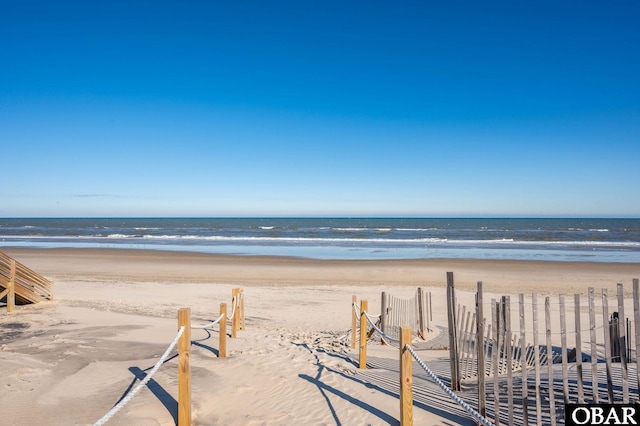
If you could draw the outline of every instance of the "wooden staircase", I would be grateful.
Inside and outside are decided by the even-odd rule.
[[[53,300],[53,283],[0,251],[0,300],[6,296],[7,312],[11,312],[14,308],[16,302],[21,304],[32,303],[37,303],[46,300]]]

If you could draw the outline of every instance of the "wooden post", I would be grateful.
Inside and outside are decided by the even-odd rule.
[[[387,330],[386,326],[388,321],[387,316],[388,303],[387,301],[386,292],[383,291],[381,294],[381,300],[380,323],[380,328],[384,334]],[[385,340],[381,338],[381,345],[385,345]]]
[[[401,326],[400,331],[400,417],[400,426],[413,426],[412,407],[413,403],[412,388],[412,364],[413,358],[406,346],[411,344],[412,338],[411,328],[406,326]]]
[[[540,356],[539,338],[538,335],[539,328],[537,302],[537,293],[532,293],[532,310],[533,332],[534,355],[535,371],[535,381],[536,415],[536,424],[542,424],[542,408],[541,385]]]
[[[476,340],[477,360],[478,401],[478,411],[482,417],[486,417],[486,396],[485,373],[484,331],[483,300],[482,280],[477,282],[476,305]]]
[[[449,339],[450,364],[451,374],[451,390],[456,391],[461,391],[461,386],[459,370],[459,362],[457,328],[455,316],[455,309],[456,305],[453,272],[447,272],[447,305],[448,317]]]
[[[424,293],[422,288],[418,287],[417,292],[418,313],[419,319],[419,328],[418,333],[421,338],[425,340],[425,322],[426,324],[424,307],[425,306],[424,299]]]
[[[566,332],[566,322],[565,299],[565,294],[559,294],[560,312],[561,341],[562,378],[563,380],[563,388],[564,404],[570,403],[569,398],[568,371],[567,341]]]
[[[528,388],[527,365],[526,355],[527,353],[525,320],[524,299],[524,294],[519,294],[519,313],[520,335],[520,365],[522,376],[522,395],[523,417],[523,425],[528,426],[529,422],[528,415]]]
[[[239,303],[239,292],[237,287],[232,290],[232,313],[233,317],[231,327],[232,325],[231,338],[237,338],[237,333],[239,322],[238,320],[240,315],[239,310],[240,312]]]
[[[608,397],[608,402],[613,403],[614,401],[613,386],[611,358],[612,353],[611,348],[610,330],[608,308],[608,293],[606,288],[602,290],[602,299],[603,321],[604,334],[605,356],[606,373]]]
[[[545,297],[545,320],[546,334],[547,352],[548,380],[548,391],[550,411],[551,426],[556,426],[556,418],[555,399],[553,377],[553,351],[551,337],[551,326],[550,305],[550,301],[549,297]]]
[[[499,426],[500,422],[500,404],[499,381],[499,376],[500,338],[500,303],[493,299],[492,300],[492,325],[494,338],[492,344],[492,371],[494,382],[493,395],[494,393],[494,425]]]
[[[12,312],[15,308],[15,289],[16,267],[16,262],[13,258],[10,261],[10,279],[8,284],[7,305],[7,311],[8,313]]]
[[[507,358],[506,362],[507,372],[507,386],[508,420],[509,425],[514,425],[513,398],[513,363],[512,340],[511,326],[510,303],[510,296],[504,296],[502,298],[504,307],[505,341],[506,345],[505,349]]]
[[[582,341],[581,334],[581,311],[580,294],[574,294],[575,326],[575,337],[576,367],[578,394],[578,403],[584,403],[584,392],[583,388],[584,384],[583,376],[582,353],[582,349],[581,345]]]
[[[221,358],[226,357],[226,331],[227,311],[227,307],[226,303],[220,303],[220,314],[222,317],[219,323],[219,357]]]
[[[357,327],[357,319],[355,309],[355,307],[357,303],[357,299],[356,295],[352,295],[352,302],[351,309],[352,317],[351,338],[351,349],[355,349],[356,347],[356,343],[357,335],[356,331]]]
[[[359,369],[366,369],[366,360],[367,338],[367,322],[366,313],[368,309],[368,300],[362,300],[360,310],[360,328],[359,351]]]
[[[640,362],[638,362],[640,355],[640,303],[639,299],[640,297],[640,288],[639,281],[637,278],[633,280],[633,289],[634,311],[634,328],[635,336],[636,358],[636,367],[640,366]],[[637,377],[638,389],[640,389],[640,368],[636,368],[637,373]]]
[[[178,342],[178,353],[179,357],[178,364],[178,426],[191,426],[191,392],[190,369],[191,324],[190,319],[190,308],[181,308],[178,312],[178,329],[184,326],[184,331]]]
[[[629,389],[627,365],[627,353],[626,320],[624,308],[624,299],[623,284],[619,283],[617,285],[617,294],[619,318],[618,322],[619,330],[619,342],[621,366],[623,400],[625,404],[629,403]]]
[[[598,364],[596,326],[595,302],[594,299],[594,287],[589,287],[588,292],[589,315],[590,333],[591,359],[592,383],[592,393],[593,403],[599,403]],[[606,328],[606,321],[604,326]]]

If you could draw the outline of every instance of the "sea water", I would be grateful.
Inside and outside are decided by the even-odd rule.
[[[446,258],[497,259],[640,263],[640,219],[458,218],[62,218],[13,218],[0,220],[0,247],[155,249],[245,255],[266,255],[289,256],[323,259],[423,259]]]

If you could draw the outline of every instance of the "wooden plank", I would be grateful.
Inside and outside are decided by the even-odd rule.
[[[400,403],[400,422],[401,426],[409,426],[413,425],[413,421],[412,408],[413,404],[412,385],[412,364],[413,358],[410,352],[408,351],[407,346],[411,344],[412,338],[411,328],[406,326],[401,326],[400,329]]]
[[[459,353],[461,353],[463,348],[463,341],[465,337],[465,315],[467,320],[468,320],[468,316],[466,316],[466,306],[463,306],[462,309],[461,314],[458,318],[457,320],[460,327],[458,331],[457,330],[458,343],[457,341],[458,349]]]
[[[569,403],[568,369],[567,338],[566,320],[565,301],[565,294],[559,294],[560,312],[561,341],[562,378],[563,384],[563,395],[565,404]]]
[[[191,333],[190,312],[190,308],[181,308],[178,312],[178,329],[184,326],[184,331],[178,342],[178,353],[179,357],[178,364],[178,426],[189,426],[192,424],[191,419],[191,382],[190,378],[191,374],[190,361]]]
[[[475,350],[473,350],[475,344],[476,326],[476,316],[475,312],[472,313],[470,309],[467,315],[471,314],[470,326],[468,332],[466,334],[465,343],[464,368],[463,377],[468,378],[472,377],[473,373],[473,367],[475,360],[475,355],[474,357]]]
[[[476,360],[477,364],[478,400],[478,411],[482,417],[486,417],[486,395],[485,372],[485,356],[484,333],[483,298],[482,280],[477,282],[476,305],[476,316],[477,320],[476,327],[476,346],[477,356]]]
[[[590,336],[591,361],[592,383],[592,393],[593,403],[599,403],[598,366],[597,341],[596,328],[596,317],[594,295],[594,287],[589,287],[588,292],[589,318]]]
[[[492,324],[487,323],[486,319],[482,319],[486,325],[486,337],[484,341],[484,352],[485,366],[488,361],[488,366],[485,367],[485,375],[491,375],[491,354],[488,352],[491,346],[491,342],[493,337],[491,333],[492,328]]]
[[[381,294],[381,300],[380,323],[380,328],[384,334],[387,332],[387,322],[388,324],[387,315],[388,306],[387,303],[387,296],[386,292],[382,291]],[[386,344],[384,339],[381,339],[381,346]]]
[[[524,298],[524,294],[519,294],[519,312],[520,334],[520,344],[521,351],[520,355],[522,379],[522,396],[523,418],[523,425],[526,426],[529,424],[528,407],[528,381],[526,357],[527,352],[526,337],[525,319]]]
[[[492,364],[494,384],[493,392],[494,396],[494,425],[499,426],[500,422],[500,404],[499,381],[499,369],[500,335],[500,326],[499,322],[500,318],[500,303],[494,299],[492,299],[493,308],[492,311],[492,321],[494,340],[492,346]]]
[[[604,336],[605,356],[607,386],[608,403],[613,403],[614,401],[613,387],[611,359],[612,354],[609,322],[608,303],[608,297],[607,288],[602,288],[602,299],[603,321]]]
[[[368,300],[362,300],[360,310],[360,327],[359,350],[359,369],[366,369],[366,363],[367,337],[367,326],[368,322],[366,317],[366,313],[368,309]]]
[[[451,390],[456,391],[460,391],[461,387],[459,369],[459,358],[457,342],[458,342],[457,333],[457,326],[455,316],[455,307],[456,305],[453,272],[447,272],[447,297],[449,337],[449,341],[450,345],[449,349],[450,355],[451,383]]]
[[[621,369],[621,374],[623,398],[623,403],[629,403],[629,388],[627,364],[627,353],[626,320],[624,306],[624,291],[622,283],[618,283],[617,286],[618,314],[619,313],[618,327]]]
[[[580,294],[574,294],[575,328],[575,336],[576,366],[577,381],[578,403],[584,403],[584,392],[583,388],[584,384],[583,376],[582,349],[581,345],[582,341],[581,332],[581,305]]]
[[[635,346],[636,352],[635,356],[636,360],[636,367],[640,365],[639,359],[640,353],[640,286],[639,281],[637,278],[633,280],[634,324],[635,340]],[[637,368],[636,368],[637,374],[637,379],[638,389],[640,393],[640,368]]]
[[[466,375],[466,365],[468,350],[467,352],[468,346],[469,335],[470,317],[471,311],[469,310],[466,314],[464,330],[461,333],[460,340],[461,364],[460,370],[461,372],[460,379],[466,378],[465,373]]]
[[[418,316],[418,320],[419,326],[418,333],[421,338],[425,340],[425,334],[426,324],[424,308],[424,296],[422,288],[418,287],[417,292]]]
[[[555,399],[553,377],[553,349],[551,337],[551,327],[550,304],[549,297],[545,297],[545,322],[546,332],[547,354],[548,378],[548,388],[549,407],[551,426],[556,426],[556,418]]]
[[[505,347],[507,359],[506,358],[507,378],[507,393],[508,415],[508,425],[514,425],[513,394],[513,373],[512,338],[511,326],[510,305],[510,296],[503,296],[504,315],[505,327],[506,347]]]
[[[11,259],[10,264],[10,277],[8,285],[7,304],[7,311],[8,313],[12,312],[15,308],[15,284],[16,264],[15,260]]]
[[[542,409],[541,386],[541,378],[540,351],[538,333],[538,318],[537,293],[532,293],[532,310],[533,332],[534,356],[535,380],[535,386],[536,392],[535,391],[536,404],[536,424],[542,424]]]

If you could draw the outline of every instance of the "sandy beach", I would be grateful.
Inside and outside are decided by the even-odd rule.
[[[560,294],[586,293],[588,287],[614,289],[621,282],[630,295],[632,278],[640,277],[640,264],[462,260],[329,261],[276,257],[228,256],[180,252],[86,249],[30,249],[2,248],[3,252],[53,281],[55,301],[19,307],[11,315],[0,307],[0,399],[3,403],[3,425],[85,425],[94,423],[127,393],[155,363],[176,334],[178,308],[190,307],[194,324],[216,318],[220,302],[230,303],[232,287],[243,287],[246,301],[246,329],[228,341],[228,358],[217,358],[218,331],[192,330],[193,420],[197,425],[398,424],[399,412],[397,376],[386,379],[383,366],[397,366],[397,348],[372,345],[370,355],[376,370],[357,371],[357,351],[349,349],[350,307],[352,294],[369,301],[373,313],[379,312],[381,291],[390,292],[399,297],[410,297],[420,285],[434,294],[434,324],[446,326],[445,293],[446,271],[453,271],[461,303],[472,304],[476,281],[483,281],[487,296],[519,293]],[[171,357],[142,391],[108,425],[167,425],[175,423],[177,400],[177,360]],[[434,387],[432,391],[418,392],[414,415],[415,424],[475,424],[471,418]],[[424,351],[419,355],[446,374],[446,351]]]

